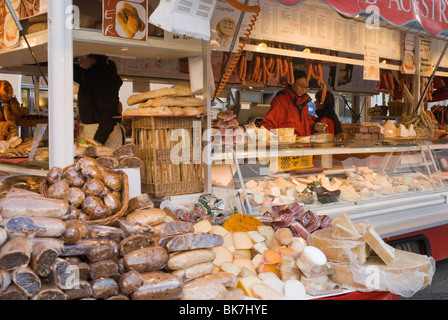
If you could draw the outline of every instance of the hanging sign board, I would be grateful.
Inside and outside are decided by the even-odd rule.
[[[104,36],[111,37],[129,39],[140,41],[147,41],[148,9],[148,4],[147,0],[129,0],[125,1],[121,0],[109,0],[107,1],[103,1],[103,6],[102,29]]]
[[[208,41],[210,40],[210,20],[214,11],[216,0],[199,0],[195,1],[175,0],[161,0],[158,6],[154,11],[149,18],[150,23],[172,33],[183,35]]]
[[[363,79],[366,80],[372,80],[379,81],[380,79],[379,61],[378,48],[375,46],[370,45],[365,43],[364,48],[364,68]]]
[[[423,76],[431,76],[433,69],[433,48],[432,39],[420,38],[420,74]]]

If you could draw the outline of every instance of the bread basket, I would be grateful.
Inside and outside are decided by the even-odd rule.
[[[128,176],[124,171],[120,170],[114,170],[120,177],[122,183],[121,196],[121,209],[114,214],[105,218],[85,221],[88,225],[103,225],[108,226],[112,225],[125,214],[128,208],[129,200],[129,187]],[[40,185],[39,191],[44,197],[48,197],[48,185],[46,179],[42,179]]]

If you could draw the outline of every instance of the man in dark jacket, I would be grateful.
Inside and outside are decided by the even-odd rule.
[[[123,83],[120,77],[118,76],[116,67],[113,61],[108,60],[106,56],[100,55],[88,55],[79,57],[80,65],[74,65],[74,81],[79,84],[78,99],[79,114],[82,125],[82,132],[81,136],[84,140],[91,139],[100,144],[112,147],[117,147],[124,144],[124,134],[120,123],[120,119],[115,117],[120,116],[119,107],[119,90]]]

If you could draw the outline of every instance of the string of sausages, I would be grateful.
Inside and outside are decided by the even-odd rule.
[[[307,75],[307,82],[308,82],[312,79],[316,80],[319,86],[321,86],[322,94],[320,102],[320,104],[323,104],[326,98],[327,86],[324,80],[323,81],[323,76],[322,65],[320,61],[312,60],[307,60],[308,64]]]
[[[247,52],[244,52],[240,60],[238,70],[238,77],[243,83],[247,81],[266,85],[271,77],[278,80],[279,83],[285,83],[294,84],[294,66],[292,57],[256,52],[254,52],[251,60],[247,60]],[[280,44],[276,45],[268,42],[267,47],[281,49],[294,50],[294,45]]]

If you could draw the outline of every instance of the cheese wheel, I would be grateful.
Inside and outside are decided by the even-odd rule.
[[[390,265],[385,265],[379,257],[375,256],[369,257],[365,263],[354,268],[348,262],[338,263],[330,263],[333,269],[333,273],[331,278],[333,282],[341,284],[344,288],[355,289],[361,291],[370,291],[374,290],[385,291],[390,291],[398,295],[409,296],[431,283],[433,275],[435,271],[434,260],[426,256],[401,250],[395,250],[396,257]],[[372,277],[372,270],[376,270],[379,272]]]
[[[369,248],[365,241],[361,240],[334,239],[332,228],[324,228],[326,229],[315,230],[310,236],[310,245],[320,249],[324,253],[328,260],[338,262],[348,262],[350,253],[353,254],[360,263],[364,264],[369,254]]]

